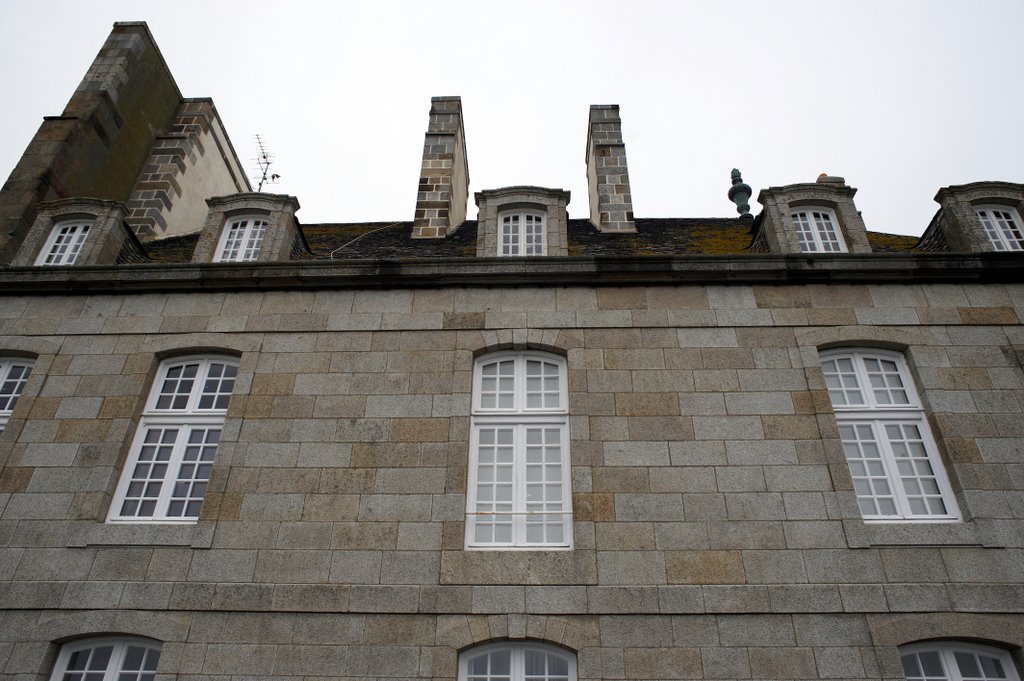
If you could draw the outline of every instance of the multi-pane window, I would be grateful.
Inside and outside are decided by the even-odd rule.
[[[546,251],[546,240],[543,214],[534,212],[517,212],[513,213],[501,213],[499,217],[500,225],[498,251],[498,256],[521,256],[544,255]]]
[[[901,646],[900,653],[906,681],[1020,681],[1020,677],[1011,657],[1006,651],[991,647],[954,641],[942,642],[931,642]]]
[[[49,681],[154,681],[161,648],[159,642],[146,639],[124,638],[96,638],[74,641],[66,644],[62,647]]]
[[[75,221],[66,221],[55,224],[38,256],[35,265],[57,266],[74,264],[85,242],[91,227],[91,222]]]
[[[1020,217],[1013,208],[1002,206],[980,206],[974,209],[995,251],[1019,251],[1024,250],[1024,233]]]
[[[6,358],[0,357],[0,433],[4,429],[31,373],[33,365],[31,360],[20,358]]]
[[[553,355],[534,353],[500,353],[479,358],[474,374],[470,464],[467,495],[466,546],[477,548],[539,547],[570,547],[572,542],[571,496],[566,371],[564,359]]]
[[[513,644],[501,642],[478,647],[465,651],[460,655],[458,681],[576,681],[576,660],[574,655],[568,651],[542,644]]]
[[[846,252],[846,246],[840,233],[835,215],[830,209],[817,207],[811,207],[795,210],[791,215],[799,244],[802,252]]]
[[[958,518],[954,499],[921,405],[902,356],[884,351],[844,351],[822,353],[821,362],[846,457],[849,464],[860,509],[864,518],[872,520],[949,520]]]
[[[170,359],[162,364],[138,429],[110,514],[110,521],[197,521],[214,460],[237,371],[237,362],[229,357]]]
[[[257,259],[266,232],[267,222],[264,218],[251,216],[230,218],[223,231],[215,260],[223,262],[249,262]]]

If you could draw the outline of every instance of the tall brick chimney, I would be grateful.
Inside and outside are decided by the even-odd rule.
[[[461,99],[457,97],[432,97],[428,129],[426,133],[413,228],[413,238],[442,238],[456,229],[466,218],[468,199],[469,176],[462,119]]]
[[[622,137],[618,105],[590,105],[586,157],[591,221],[601,232],[634,232],[635,228],[625,149]]]

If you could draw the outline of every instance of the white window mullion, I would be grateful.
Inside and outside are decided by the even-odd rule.
[[[260,217],[239,217],[229,219],[223,228],[216,252],[215,261],[224,262],[252,262],[257,260],[264,239],[268,221]]]
[[[514,428],[515,436],[514,463],[513,544],[519,545],[523,544],[526,533],[526,472],[525,449],[526,426],[518,423]]]
[[[207,487],[237,371],[237,362],[227,358],[193,358],[162,362],[143,414],[108,517],[110,521],[135,522],[196,522]]]
[[[974,209],[990,242],[996,251],[1017,251],[1024,250],[1024,230],[1022,230],[1020,217],[1014,208],[1007,206],[979,206]]]
[[[902,358],[892,352],[829,352],[822,357],[822,367],[861,512],[866,520],[957,520],[953,492],[940,461],[936,444],[930,433],[921,405]]]
[[[935,641],[901,646],[900,653],[905,678],[909,681],[1020,681],[1020,677],[1011,655],[1006,650],[962,641]]]
[[[571,492],[568,450],[568,424],[565,363],[539,354],[504,353],[478,360],[475,366],[470,464],[467,491],[466,546],[478,548],[525,547],[571,547]],[[498,507],[495,466],[498,432],[507,441],[502,453],[512,458],[508,461],[511,477],[505,489],[512,491],[506,505]],[[498,534],[499,511],[504,513],[511,535]],[[539,459],[536,463],[529,460],[535,453]],[[558,482],[558,489],[552,488],[552,481]]]
[[[838,221],[833,211],[829,208],[817,207],[809,207],[793,210],[790,215],[799,246],[802,252],[812,253],[817,252],[827,253],[846,252],[847,248],[839,227]]]
[[[159,642],[145,639],[105,637],[72,641],[62,646],[49,681],[153,681],[159,661],[161,646]]]

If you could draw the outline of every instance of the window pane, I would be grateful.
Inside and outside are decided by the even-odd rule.
[[[499,412],[486,415],[486,420],[500,424],[474,425],[474,467],[470,474],[471,494],[467,495],[467,535],[469,544],[565,544],[571,502],[565,486],[568,474],[564,443],[567,417],[563,410],[564,364],[529,355],[510,355],[477,364],[474,385],[480,394],[472,400],[479,408]],[[530,411],[546,410],[545,419]]]
[[[511,658],[511,652],[507,651],[497,651],[491,654],[491,674],[497,676],[506,676],[510,674]]]
[[[927,651],[919,654],[920,663],[925,677],[931,679],[943,679],[947,678],[938,653],[933,651]]]

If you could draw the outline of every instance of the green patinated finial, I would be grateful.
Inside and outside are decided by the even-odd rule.
[[[740,170],[735,168],[731,171],[732,185],[728,193],[728,198],[736,204],[738,213],[742,216],[750,216],[750,207],[748,202],[752,192],[751,187],[743,182]]]

